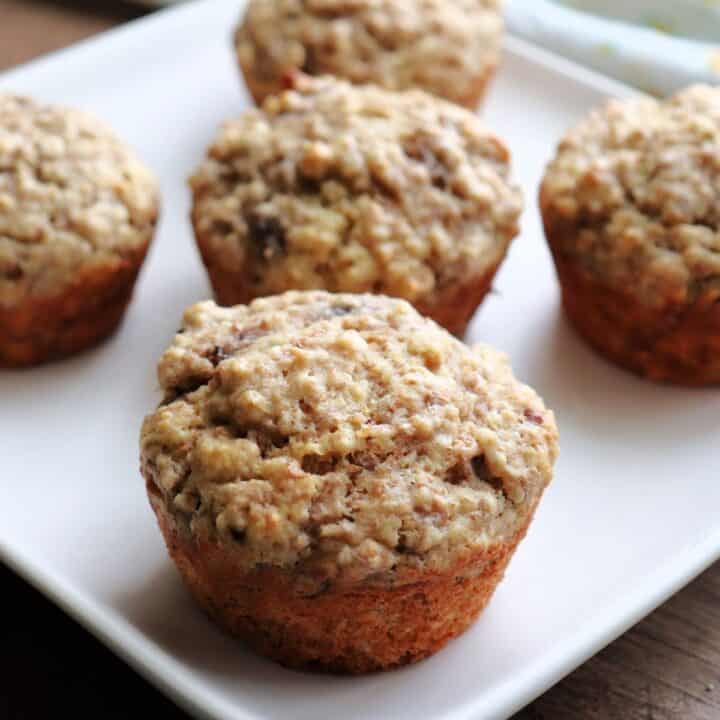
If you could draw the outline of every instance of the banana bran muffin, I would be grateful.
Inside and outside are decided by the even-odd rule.
[[[531,389],[515,380],[504,356],[485,346],[467,347],[401,300],[372,295],[336,295],[318,291],[289,293],[226,309],[205,301],[186,310],[183,328],[160,360],[158,373],[165,400],[144,422],[141,435],[141,465],[151,503],[171,555],[194,596],[214,620],[264,654],[288,666],[356,673],[388,668],[424,659],[466,629],[487,603],[530,522],[551,474],[557,451],[557,432],[553,415]]]
[[[547,237],[554,256],[567,314],[581,334],[599,351],[622,366],[654,380],[696,385],[720,382],[720,89],[696,85],[663,102],[650,99],[614,100],[592,114],[564,137],[542,183],[540,201]]]
[[[508,180],[510,156],[505,145],[470,112],[418,91],[394,94],[372,86],[359,87],[329,78],[315,79],[297,76],[293,89],[268,99],[261,110],[253,110],[224,126],[190,181],[194,199],[192,218],[197,241],[219,302],[224,305],[246,303],[257,297],[297,289],[323,289],[335,292],[374,292],[403,298],[456,334],[461,334],[488,290],[516,232],[523,203],[519,189]]]
[[[69,355],[95,344],[116,329],[130,299],[135,281],[154,231],[158,210],[158,190],[154,179],[137,158],[107,127],[88,115],[73,109],[39,104],[28,98],[0,93],[0,365],[21,367]]]
[[[357,84],[374,84],[390,90],[420,89],[471,108],[478,105],[498,64],[503,27],[499,0],[250,0],[245,15],[235,34],[234,41],[239,62],[249,90],[258,103],[283,89],[283,79],[288,72],[301,71],[312,76],[333,75]]]

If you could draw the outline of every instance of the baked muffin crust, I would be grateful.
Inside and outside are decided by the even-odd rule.
[[[534,392],[514,379],[504,356],[485,346],[470,349],[415,312],[406,302],[382,297],[293,292],[233,308],[221,308],[207,301],[187,310],[183,329],[159,362],[159,378],[166,399],[144,422],[141,440],[143,472],[151,492],[181,532],[230,549],[237,572],[269,566],[292,571],[300,584],[410,581],[422,572],[448,573],[492,547],[518,542],[550,477],[558,446],[554,418]]]
[[[250,0],[243,20],[235,34],[236,52],[253,95],[260,101],[281,89],[283,76],[289,71],[299,70],[314,76],[326,74],[344,78],[356,84],[374,84],[392,90],[417,88],[473,108],[477,104],[497,63],[503,24],[497,0]]]
[[[194,198],[193,221],[198,241],[220,303],[234,304],[291,289],[324,289],[337,292],[375,292],[405,298],[431,316],[446,303],[447,293],[459,285],[484,285],[483,295],[517,230],[522,203],[519,189],[509,181],[509,154],[504,144],[471,113],[420,92],[390,93],[372,86],[357,87],[328,78],[317,80],[300,77],[295,79],[295,89],[271,98],[262,106],[225,125],[190,182]]]
[[[638,99],[611,102],[567,133],[541,185],[540,202],[547,237],[554,257],[568,317],[589,343],[613,361],[652,380],[704,386],[720,380],[720,89],[696,85],[665,101]]]
[[[158,210],[157,186],[151,174],[129,149],[101,122],[77,110],[41,104],[19,96],[0,93],[0,308],[16,306],[26,300],[59,296],[74,282],[80,272],[104,271],[143,251],[151,239]]]
[[[568,234],[558,250],[578,260],[587,271],[608,285],[633,295],[646,306],[657,307],[669,302],[689,303],[700,298],[711,303],[720,296],[720,89],[696,85],[665,101],[643,98],[621,101],[613,100],[567,134],[547,172],[542,188],[543,204],[553,225],[570,224],[578,226],[577,235]]]

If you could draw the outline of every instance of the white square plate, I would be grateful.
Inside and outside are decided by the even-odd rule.
[[[518,375],[538,388],[558,414],[562,451],[554,483],[493,602],[471,630],[432,659],[406,670],[360,678],[336,678],[290,672],[251,654],[216,630],[189,601],[167,556],[147,502],[138,469],[137,439],[141,419],[158,401],[153,364],[176,329],[183,307],[210,294],[187,221],[189,201],[185,180],[221,121],[249,105],[233,61],[228,37],[243,3],[212,0],[175,8],[2,76],[0,86],[83,107],[109,120],[160,174],[165,207],[159,234],[122,331],[101,348],[61,364],[22,372],[0,372],[0,557],[69,612],[169,695],[199,715],[247,720],[392,717],[396,720],[505,718],[618,635],[720,555],[718,456],[718,390],[693,391],[654,386],[607,365],[577,340],[560,314],[553,270],[541,233],[535,199],[538,180],[562,130],[607,96],[631,91],[511,39],[485,111],[487,122],[507,139],[514,153],[516,175],[527,193],[523,235],[516,241],[497,281],[497,290],[474,320],[469,338],[486,340],[510,352]]]

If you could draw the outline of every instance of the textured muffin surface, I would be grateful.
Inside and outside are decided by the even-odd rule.
[[[550,164],[541,191],[544,218],[556,250],[606,285],[634,297],[646,307],[661,307],[666,304],[711,303],[720,297],[720,89],[696,85],[668,100],[638,99],[611,102],[572,130],[561,143],[555,160]]]
[[[70,286],[81,271],[86,276],[111,270],[140,255],[151,239],[158,210],[158,193],[153,177],[128,148],[102,123],[77,110],[44,105],[15,95],[0,94],[0,306],[11,308],[25,301],[58,296]]]
[[[399,300],[375,296],[289,293],[233,308],[220,308],[210,301],[193,306],[185,313],[184,326],[159,363],[159,379],[166,398],[156,412],[146,418],[141,437],[143,472],[150,490],[180,533],[227,549],[236,573],[267,567],[286,569],[301,577],[353,582],[417,577],[417,573],[449,573],[492,548],[518,542],[550,477],[558,445],[554,418],[533,391],[515,380],[504,357],[488,347],[468,348]]]
[[[429,305],[456,284],[471,281],[497,268],[518,228],[521,205],[520,191],[509,181],[509,155],[504,145],[471,113],[420,92],[390,93],[374,87],[356,87],[326,78],[318,80],[298,78],[296,89],[269,99],[263,107],[225,125],[191,182],[194,197],[193,222],[209,274],[231,276],[236,295],[228,300],[219,294],[221,303],[231,304],[291,289],[319,288],[339,292],[378,292]]]
[[[234,37],[239,60],[254,95],[261,98],[280,89],[283,77],[288,71],[299,70],[311,75],[334,75],[359,84],[374,84],[393,90],[402,90],[416,87],[463,104],[475,104],[498,60],[502,23],[498,0],[282,0],[250,0],[245,16]]]

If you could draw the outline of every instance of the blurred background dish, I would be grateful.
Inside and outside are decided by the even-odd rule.
[[[643,0],[506,0],[505,12],[507,27],[509,32],[654,95],[665,95],[690,84],[700,82],[712,84],[720,82],[720,4],[703,0],[670,0],[663,2]]]

